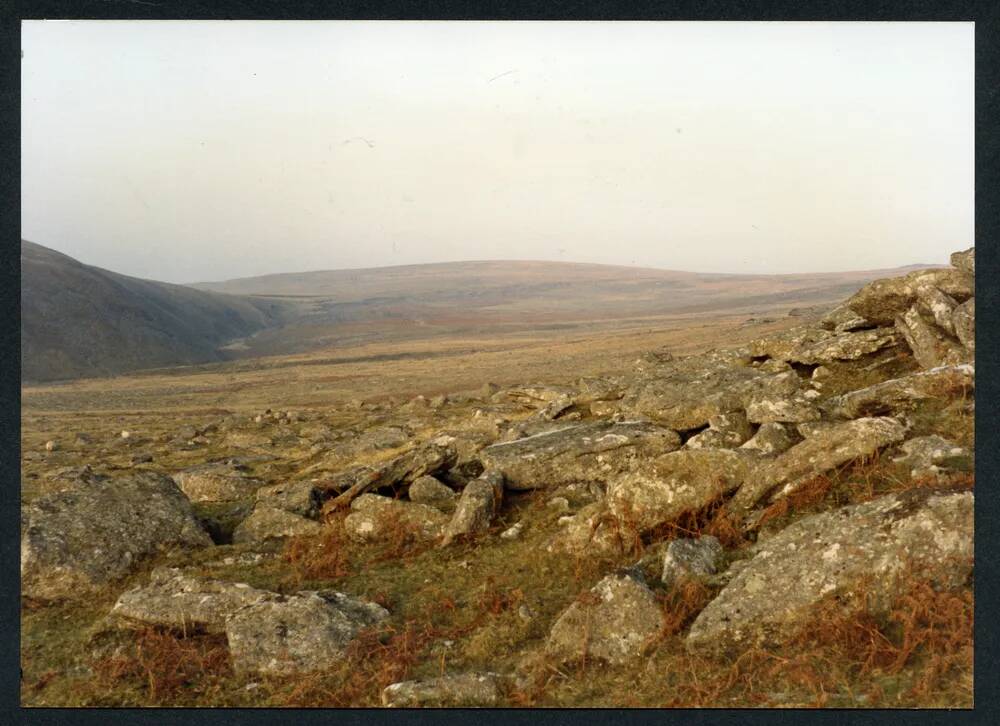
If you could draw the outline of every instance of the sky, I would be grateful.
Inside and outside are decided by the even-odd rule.
[[[22,26],[22,236],[85,262],[139,277],[184,283],[284,272],[484,259],[561,260],[709,272],[782,273],[872,269],[914,263],[946,263],[949,252],[974,244],[974,29],[973,23],[451,22],[25,21]]]

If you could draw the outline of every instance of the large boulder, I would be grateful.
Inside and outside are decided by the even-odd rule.
[[[973,276],[961,270],[953,268],[943,268],[917,271],[900,277],[880,279],[869,283],[847,301],[848,308],[874,324],[883,325],[892,325],[896,317],[903,314],[917,301],[918,291],[923,287],[934,287],[961,303],[974,295],[974,280]]]
[[[402,530],[422,540],[434,540],[440,536],[450,517],[437,509],[426,505],[394,499],[374,494],[364,494],[352,502],[350,514],[344,520],[346,530],[351,537],[359,541],[374,541],[384,539]]]
[[[928,369],[961,362],[968,357],[963,347],[922,316],[917,306],[913,306],[903,314],[895,319],[896,328],[903,336],[917,361],[924,369]]]
[[[850,418],[888,413],[904,407],[916,400],[938,397],[947,393],[973,389],[975,382],[975,369],[970,363],[951,366],[945,366],[886,381],[829,399],[822,407],[832,415]]]
[[[687,512],[701,509],[719,497],[740,487],[753,472],[755,457],[739,451],[719,449],[701,449],[672,452],[643,462],[632,471],[622,475],[609,482],[606,499],[610,512],[623,522],[643,531],[672,520]]]
[[[246,476],[243,472],[225,463],[212,463],[191,468],[174,474],[173,479],[180,488],[191,501],[202,502],[238,501],[253,497],[255,492],[263,483],[258,479]]]
[[[646,645],[659,633],[662,623],[662,612],[652,591],[632,574],[617,573],[607,576],[592,588],[587,598],[573,603],[559,616],[552,628],[546,646],[546,652],[557,660],[572,661],[583,658],[602,661],[612,665],[621,665],[641,657]]]
[[[23,595],[41,599],[84,597],[131,572],[141,559],[169,549],[211,546],[212,541],[193,513],[189,500],[169,477],[151,472],[139,472],[118,478],[89,477],[70,489],[42,497],[21,507],[21,590]]]
[[[853,595],[866,595],[872,613],[886,608],[912,577],[927,578],[944,587],[962,585],[973,568],[973,493],[950,493],[919,489],[812,516],[791,525],[762,545],[754,557],[700,614],[691,627],[686,643],[691,652],[733,656],[755,647],[779,645],[803,628],[822,601],[832,598],[850,599]]]
[[[227,618],[225,629],[234,668],[238,671],[284,674],[321,669],[344,657],[347,648],[362,629],[376,625],[389,616],[388,611],[376,604],[333,591],[303,592],[288,596],[277,596],[257,601],[238,609]]]
[[[465,673],[394,683],[384,689],[381,695],[382,706],[389,708],[445,707],[495,707],[500,705],[503,700],[505,681],[498,673]]]
[[[148,584],[138,586],[121,594],[111,610],[109,620],[120,627],[133,627],[149,625],[186,632],[223,633],[228,618],[239,608],[263,599],[276,597],[275,593],[254,588],[244,583],[235,583],[196,577],[176,568],[159,567],[153,570]]]
[[[550,487],[575,481],[603,481],[628,468],[639,460],[676,449],[681,445],[677,432],[644,422],[628,422],[614,423],[601,421],[567,426],[553,431],[486,447],[479,453],[485,467],[503,474],[507,489],[520,490]]]
[[[797,394],[791,397],[774,399],[760,398],[754,400],[749,403],[746,410],[747,419],[751,422],[760,424],[773,423],[798,423],[817,420],[821,418],[820,410],[805,396]]]
[[[869,455],[886,446],[902,441],[907,429],[897,419],[886,417],[860,418],[828,427],[802,441],[774,459],[763,463],[741,487],[728,505],[734,511],[751,508],[777,488],[774,498],[781,498],[797,490],[803,482],[843,464],[863,456]]]
[[[954,335],[953,313],[958,304],[953,298],[935,287],[922,287],[917,290],[917,306],[921,312],[933,319],[936,325],[950,335]]]
[[[836,307],[820,320],[820,326],[825,329],[837,332],[848,332],[872,326],[869,322],[849,308],[845,303]]]
[[[449,545],[455,538],[486,530],[499,510],[503,492],[503,476],[491,470],[468,484],[463,491],[451,519],[444,528],[442,545]]]

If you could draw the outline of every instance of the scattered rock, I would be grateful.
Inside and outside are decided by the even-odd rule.
[[[662,621],[662,613],[651,590],[632,576],[625,574],[613,574],[603,578],[591,591],[589,601],[576,601],[560,615],[553,626],[546,645],[546,653],[562,661],[571,661],[583,658],[603,661],[612,665],[620,665],[641,657],[647,644],[659,632]]]
[[[565,426],[556,430],[506,443],[495,444],[482,450],[481,459],[486,468],[502,473],[507,489],[520,490],[549,487],[575,481],[603,480],[631,466],[635,461],[678,448],[681,439],[674,431],[643,422],[612,423],[607,421]]]
[[[962,585],[973,568],[973,493],[945,493],[919,489],[883,497],[870,502],[812,516],[792,524],[764,544],[750,561],[700,614],[691,627],[686,644],[691,652],[732,656],[758,646],[779,645],[809,623],[809,617],[824,598],[866,595],[872,612],[882,611],[914,575],[931,578],[943,587]]]
[[[174,548],[211,546],[212,542],[195,517],[189,501],[169,477],[150,472],[137,472],[120,478],[86,477],[70,489],[45,496],[21,507],[21,595],[42,599],[52,599],[82,597],[126,575],[144,558],[158,552]]]
[[[344,657],[347,647],[363,628],[374,626],[389,616],[388,611],[374,603],[363,601],[338,592],[323,591],[319,592],[302,592],[295,595],[269,598],[244,606],[231,615],[226,622],[226,633],[234,668],[238,671],[284,674],[321,669]]]
[[[687,538],[674,540],[669,543],[663,556],[661,580],[669,587],[685,578],[697,578],[716,574],[724,555],[724,550],[718,539],[712,536],[703,536],[695,539]]]
[[[519,539],[524,531],[525,525],[521,520],[499,534],[501,539],[509,541]]]
[[[45,450],[50,452],[55,451],[58,447],[57,443],[53,440],[48,440],[44,446]]]
[[[501,704],[504,691],[504,680],[496,673],[463,673],[421,680],[408,681],[391,684],[383,690],[381,697],[383,706],[390,708],[442,707],[495,707]]]
[[[885,417],[862,418],[821,429],[774,459],[764,463],[740,488],[728,505],[734,511],[751,508],[776,488],[775,499],[786,496],[794,491],[805,481],[859,457],[869,455],[883,447],[903,441],[906,429],[897,419]]]

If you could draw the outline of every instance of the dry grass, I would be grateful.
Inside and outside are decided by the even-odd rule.
[[[124,683],[129,683],[139,689],[145,705],[176,705],[180,699],[206,695],[219,687],[219,682],[232,674],[228,648],[223,635],[199,635],[183,638],[171,633],[149,628],[136,633],[134,645],[124,653],[104,657],[94,662],[95,685],[108,691],[121,688]]]

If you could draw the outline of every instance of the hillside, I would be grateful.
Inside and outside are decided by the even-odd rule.
[[[135,369],[223,360],[229,355],[217,348],[226,341],[280,323],[290,311],[288,304],[195,290],[191,288],[130,277],[80,263],[75,259],[33,243],[21,240],[21,344],[22,380],[43,381],[88,376],[116,374]]]

